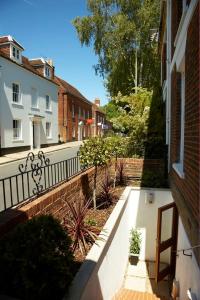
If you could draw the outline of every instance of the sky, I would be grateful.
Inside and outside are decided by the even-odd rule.
[[[103,79],[99,76],[95,75],[94,65],[98,63],[98,58],[94,54],[92,47],[86,47],[81,45],[74,27],[71,22],[75,17],[88,15],[87,6],[87,0],[0,0],[0,36],[9,35],[13,36],[25,49],[23,55],[29,58],[43,57],[52,59],[55,67],[55,74],[62,78],[77,88],[88,100],[92,101],[96,98],[100,98],[102,106],[108,102],[108,95],[103,83]]]

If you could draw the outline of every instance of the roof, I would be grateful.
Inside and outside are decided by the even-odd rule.
[[[95,111],[100,112],[100,113],[105,115],[106,114],[102,111],[101,107],[100,107],[94,103],[92,103],[93,109]]]
[[[17,45],[17,46],[23,50],[25,49],[11,36],[9,35],[7,36],[1,36],[0,38],[0,42],[1,44],[5,43],[9,43],[12,42]]]
[[[13,63],[35,74],[36,75],[40,76],[40,77],[53,83],[57,85],[57,81],[56,83],[55,79],[49,79],[41,75],[31,64],[28,58],[24,56],[22,56],[22,63],[20,64],[16,62],[13,60],[0,49],[0,56],[1,56]]]
[[[92,105],[92,103],[83,96],[77,89],[67,82],[57,76],[55,76],[55,80],[57,84],[63,88],[67,94],[70,94],[82,100],[87,102],[88,104]]]

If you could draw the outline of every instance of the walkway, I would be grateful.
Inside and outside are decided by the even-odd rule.
[[[116,294],[113,300],[152,300],[156,299],[165,300],[170,300],[169,288],[168,281],[164,280],[156,284],[155,281],[155,262],[147,261],[139,261],[137,265],[131,265],[129,262],[128,264],[122,289]],[[161,264],[161,269],[167,265],[165,264]]]
[[[80,146],[82,143],[82,141],[76,141],[74,142],[70,142],[57,145],[43,148],[39,149],[35,149],[31,152],[36,153],[38,153],[39,150],[41,150],[45,153],[48,153],[57,151],[62,150],[66,148],[71,148],[76,146]],[[4,164],[18,160],[22,159],[27,157],[28,153],[32,150],[27,150],[29,151],[18,152],[10,154],[7,154],[3,156],[0,156],[0,165],[3,164]]]

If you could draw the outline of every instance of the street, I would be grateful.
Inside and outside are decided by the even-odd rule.
[[[0,211],[1,211],[20,202],[25,198],[29,198],[29,195],[33,196],[33,190],[36,186],[31,176],[30,172],[27,177],[27,174],[26,174],[13,177],[12,179],[8,179],[4,181],[0,181]],[[44,168],[40,183],[44,186],[42,187],[55,185],[57,183],[68,176],[73,175],[76,171],[80,169],[79,163],[75,160],[70,160],[67,165],[66,162],[54,165],[50,168]],[[52,152],[45,153],[45,158],[49,158],[50,162],[50,165],[60,162],[65,161],[69,159],[77,156],[77,152],[80,146],[78,145],[74,145],[65,148],[56,150]],[[25,164],[27,158],[22,158],[24,159],[17,160],[4,164],[0,164],[0,179],[1,179],[16,175],[20,173],[18,168],[20,164]],[[41,175],[36,175],[36,179],[37,181]],[[30,170],[30,160],[29,162],[28,170]],[[67,166],[67,170],[68,174],[66,174],[66,168]],[[45,179],[43,178],[45,173]]]

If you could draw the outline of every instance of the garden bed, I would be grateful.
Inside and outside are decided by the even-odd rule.
[[[100,233],[113,210],[125,188],[124,186],[117,186],[116,188],[111,190],[111,192],[115,199],[112,204],[107,207],[102,208],[100,207],[95,210],[93,208],[89,208],[87,211],[86,215],[85,220],[86,223],[90,223],[95,230],[96,231]],[[87,255],[93,244],[91,243],[87,244],[86,251],[83,255],[80,250],[80,249],[77,248],[74,253],[74,257],[76,264],[77,272],[81,265]]]

